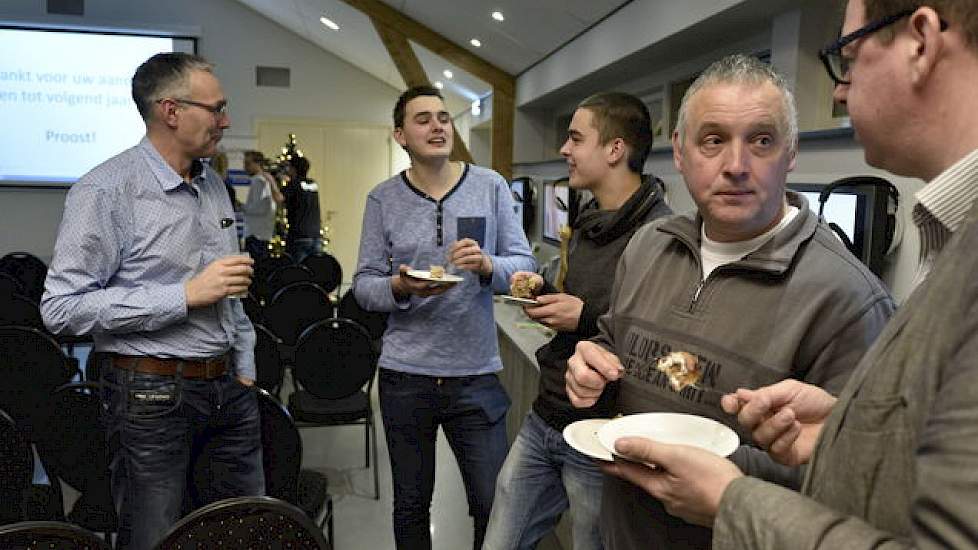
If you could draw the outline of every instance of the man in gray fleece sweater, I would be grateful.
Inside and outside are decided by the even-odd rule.
[[[738,429],[737,420],[721,410],[718,394],[796,378],[838,393],[893,312],[893,302],[879,280],[859,262],[809,209],[802,196],[784,191],[787,174],[794,166],[797,138],[793,98],[783,79],[768,66],[749,56],[735,55],[716,61],[690,88],[683,101],[673,142],[675,161],[699,210],[696,215],[671,217],[647,225],[633,236],[620,261],[608,314],[599,319],[600,334],[594,341],[582,342],[568,363],[568,393],[575,406],[591,406],[609,381],[619,381],[618,413],[678,412],[710,417]],[[662,503],[628,482],[607,475],[604,488],[602,517],[606,547],[612,550],[647,548],[710,548],[712,532],[669,514]],[[675,392],[656,367],[656,359],[675,350],[696,355],[703,375],[698,385]],[[754,475],[792,479],[761,450],[747,444],[731,458]],[[740,430],[742,442],[751,443],[751,433]],[[605,471],[618,474],[617,463]]]
[[[452,121],[436,88],[415,87],[402,94],[394,110],[394,138],[411,155],[412,167],[373,188],[367,199],[354,290],[357,301],[367,310],[390,313],[379,364],[380,405],[391,461],[394,500],[393,521],[397,549],[430,549],[430,504],[434,482],[435,442],[438,426],[442,427],[459,463],[471,514],[475,521],[474,548],[480,549],[491,508],[496,477],[507,452],[505,416],[510,400],[494,373],[501,369],[492,306],[492,292],[507,293],[510,274],[536,268],[506,180],[491,170],[449,160],[453,139]],[[426,270],[435,265],[444,267],[453,283],[419,278],[414,270]]]

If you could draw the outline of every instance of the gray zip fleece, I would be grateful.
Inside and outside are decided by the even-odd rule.
[[[894,311],[894,303],[880,281],[846,250],[824,223],[819,222],[802,196],[789,192],[787,200],[801,211],[791,223],[764,245],[738,262],[721,266],[702,282],[699,216],[675,216],[651,223],[638,231],[628,245],[618,267],[609,313],[599,319],[598,342],[617,354],[626,370],[618,394],[618,412],[629,413],[662,411],[690,413],[711,417],[737,430],[744,444],[751,438],[719,405],[718,395],[742,387],[755,388],[793,377],[838,393],[867,349],[872,344]],[[674,517],[638,518],[640,509],[657,516],[653,499],[622,481],[606,480],[604,515],[609,548],[696,548],[709,546],[709,531],[686,524]],[[657,358],[671,351],[685,351],[697,355],[704,374],[700,386],[677,393],[669,388],[666,377],[654,369]],[[759,455],[744,449],[732,458],[749,472]]]

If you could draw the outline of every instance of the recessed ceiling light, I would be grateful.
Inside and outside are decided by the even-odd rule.
[[[499,11],[495,11],[491,13],[491,17],[495,20],[501,22],[505,20],[505,18],[503,14]]]
[[[443,71],[443,75],[448,79],[452,79],[453,77],[453,72],[450,70],[447,69]]]
[[[444,88],[444,84],[440,81],[435,81],[434,84],[435,88],[439,89],[443,89]]]
[[[332,30],[339,30],[339,25],[324,15],[320,17],[320,22],[327,27]]]
[[[475,38],[474,38],[470,40],[470,44],[475,47],[481,47],[482,44],[481,41]]]

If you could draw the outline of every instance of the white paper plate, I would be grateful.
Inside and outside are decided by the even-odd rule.
[[[446,273],[442,278],[435,278],[431,277],[430,271],[418,270],[409,270],[406,274],[410,277],[440,284],[453,284],[464,281],[464,278],[459,276]]]
[[[532,305],[539,305],[539,302],[537,300],[518,297],[513,296],[509,295],[502,295],[502,299],[508,302],[517,304]]]
[[[736,450],[740,443],[738,435],[730,428],[712,419],[695,415],[676,413],[646,413],[620,417],[609,422],[598,430],[597,436],[602,446],[615,455],[614,444],[618,438],[629,436],[644,437],[661,443],[689,445],[706,450],[723,457],[728,456]]]
[[[570,424],[565,427],[562,433],[565,441],[573,448],[579,452],[589,457],[605,461],[613,461],[612,455],[603,447],[598,439],[597,433],[600,428],[612,420],[609,419],[585,419]]]

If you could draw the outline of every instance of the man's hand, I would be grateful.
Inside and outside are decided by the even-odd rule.
[[[592,406],[596,403],[608,382],[619,380],[623,373],[623,368],[617,356],[591,341],[582,341],[577,344],[575,353],[568,361],[568,367],[565,373],[565,384],[569,399],[576,408],[584,408]]]
[[[420,297],[425,297],[439,295],[445,292],[454,286],[450,284],[441,284],[433,283],[429,281],[412,277],[406,274],[413,268],[407,265],[401,264],[399,267],[399,274],[391,277],[391,285],[395,296],[405,298],[410,295],[416,295]]]
[[[615,450],[629,460],[622,460],[616,457],[615,462],[601,465],[603,471],[631,482],[662,502],[668,512],[689,522],[703,526],[712,527],[723,494],[732,481],[744,475],[731,461],[701,449],[689,446],[658,443],[641,437],[627,437],[616,440]],[[655,469],[646,464],[655,464]]]
[[[583,301],[575,296],[563,293],[539,295],[536,299],[539,305],[535,306],[529,305],[524,307],[525,313],[531,318],[555,330],[565,332],[571,332],[577,330],[583,307]]]
[[[752,432],[753,439],[777,461],[786,465],[793,466],[808,463],[825,420],[837,400],[822,388],[791,379],[755,390],[738,389],[736,393],[725,395],[720,402],[727,414],[737,414],[739,423]]]
[[[477,241],[469,238],[465,238],[455,242],[451,246],[448,253],[449,262],[461,269],[474,272],[484,276],[488,276],[492,274],[493,268],[491,260],[488,255],[483,253]]]
[[[242,384],[242,385],[249,386],[249,387],[254,385],[254,379],[242,375],[238,375],[237,378],[238,382]]]
[[[251,282],[254,261],[250,257],[242,255],[232,255],[215,260],[207,266],[184,285],[187,304],[188,308],[196,308],[213,304],[230,295],[247,292]]]

